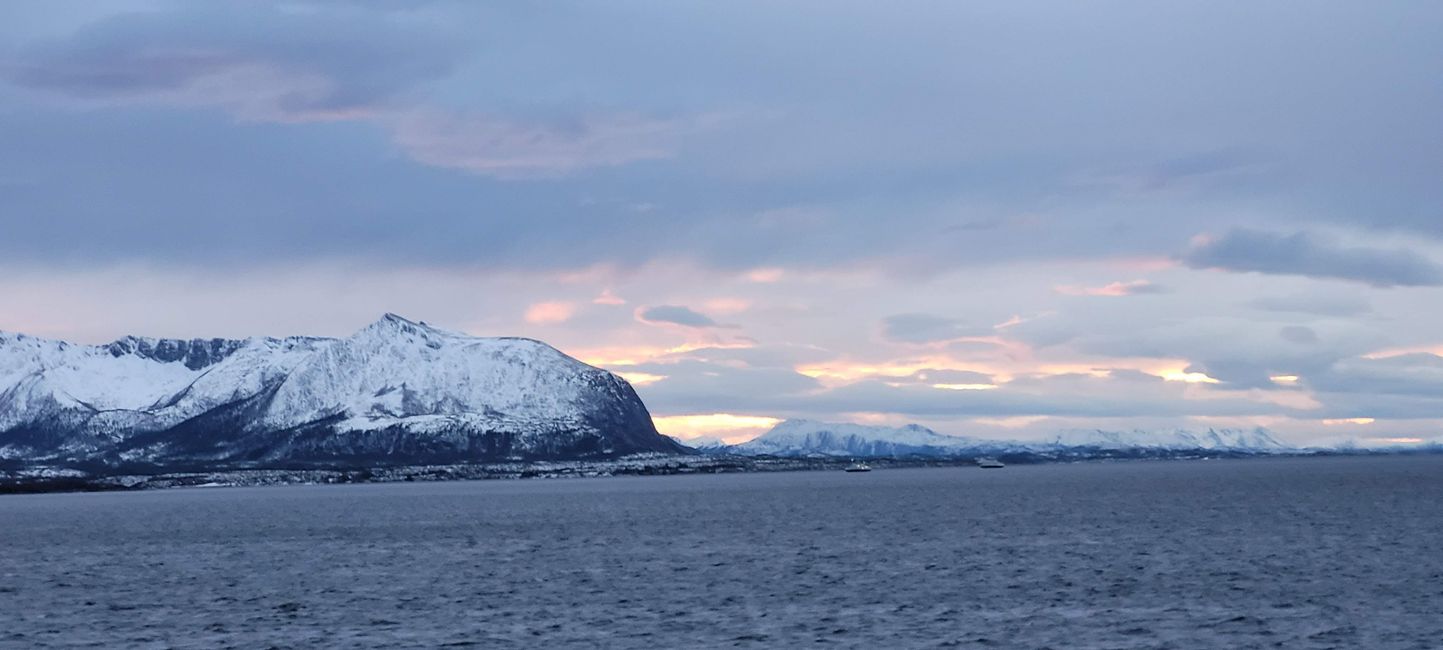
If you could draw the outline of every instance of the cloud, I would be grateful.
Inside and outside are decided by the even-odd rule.
[[[1089,171],[1073,175],[1071,181],[1081,187],[1098,187],[1111,189],[1124,196],[1153,194],[1169,191],[1190,191],[1230,182],[1245,180],[1264,171],[1267,165],[1256,156],[1240,151],[1213,151],[1181,156],[1151,164],[1140,165],[1125,169],[1109,171]]]
[[[89,103],[140,104],[219,108],[245,120],[296,122],[353,119],[371,114],[392,99],[422,83],[448,74],[465,49],[451,34],[430,29],[429,39],[413,39],[413,21],[391,13],[336,7],[310,11],[286,11],[255,2],[205,6],[180,6],[179,10],[119,14],[87,25],[66,37],[33,43],[8,59],[0,70],[14,84]]]
[[[991,375],[972,371],[945,369],[927,369],[918,371],[903,379],[907,382],[931,385],[972,385],[976,386],[992,384],[994,380]]]
[[[1135,280],[1127,282],[1114,282],[1098,287],[1092,287],[1077,285],[1060,285],[1054,288],[1054,292],[1064,295],[1075,296],[1114,297],[1148,294],[1158,294],[1167,292],[1166,288],[1152,283],[1146,280]]]
[[[1303,377],[1301,382],[1316,392],[1324,407],[1315,417],[1342,420],[1364,418],[1379,420],[1437,420],[1443,411],[1443,356],[1429,353],[1411,353],[1381,358],[1358,357],[1341,360],[1326,370]]]
[[[723,326],[711,318],[685,306],[675,305],[658,305],[638,309],[636,316],[639,321],[651,324],[668,324],[694,328],[714,328]]]
[[[1188,397],[1196,387],[1134,372],[1116,371],[1107,376],[1063,375],[1018,379],[991,390],[948,390],[926,385],[901,385],[881,380],[864,380],[811,396],[802,402],[808,408],[825,412],[881,412],[900,413],[915,417],[1000,417],[1023,416],[1108,417],[1180,417],[1192,415],[1253,415],[1286,413],[1290,410],[1275,404],[1220,394],[1203,398]]]
[[[433,166],[457,169],[476,174],[504,178],[544,177],[562,175],[582,168],[613,166],[639,161],[668,158],[674,149],[676,139],[687,127],[678,121],[649,119],[638,116],[582,116],[572,120],[552,122],[509,120],[481,114],[462,115],[431,111],[413,111],[395,118],[390,124],[392,141],[417,161]]]
[[[1389,337],[1363,325],[1341,322],[1325,322],[1310,326],[1263,322],[1224,313],[1211,313],[1210,308],[1180,306],[1168,316],[1159,318],[1086,302],[1054,316],[1033,320],[1008,329],[1006,335],[1058,356],[1071,354],[1100,359],[1096,365],[1107,365],[1106,359],[1156,359],[1158,364],[1181,363],[1183,367],[1166,370],[1201,373],[1220,381],[1225,388],[1279,389],[1271,377],[1285,375],[1304,376],[1322,371],[1338,361],[1389,345]],[[1186,296],[1178,295],[1175,300],[1186,300]]]
[[[527,323],[535,325],[549,325],[563,323],[570,319],[576,312],[576,305],[569,302],[552,301],[536,303],[529,306],[524,315],[524,319]]]
[[[1410,250],[1350,247],[1303,232],[1286,234],[1237,227],[1219,238],[1201,237],[1181,256],[1184,264],[1193,268],[1341,279],[1366,283],[1378,287],[1443,285],[1443,266]]]
[[[1441,403],[1439,413],[1443,413],[1443,356],[1427,353],[1411,353],[1375,359],[1360,357],[1341,360],[1326,371],[1303,378],[1309,386],[1323,392],[1359,395],[1401,395],[1433,398]]]
[[[910,313],[890,316],[883,319],[882,337],[894,342],[915,344],[941,342],[970,337],[988,336],[994,333],[993,328],[973,326],[956,319],[921,313]]]
[[[593,304],[612,306],[617,306],[626,304],[626,300],[621,298],[614,293],[610,288],[606,288],[596,297],[592,300]]]
[[[748,271],[745,275],[746,279],[752,282],[764,284],[774,283],[780,281],[784,276],[784,270],[779,268],[759,268]]]
[[[1319,342],[1319,337],[1316,331],[1312,328],[1305,326],[1292,325],[1283,327],[1279,331],[1280,338],[1291,343],[1300,344],[1313,344]]]
[[[989,390],[957,390],[994,384],[988,374],[949,370],[924,370],[908,376],[867,378],[831,387],[787,367],[762,367],[688,359],[674,362],[637,364],[620,370],[665,377],[636,388],[651,409],[662,414],[714,412],[743,413],[781,417],[835,418],[844,413],[892,413],[914,418],[1005,417],[1018,416],[1109,417],[1180,417],[1192,415],[1240,415],[1287,414],[1291,409],[1263,400],[1256,400],[1128,370],[1116,370],[1104,375],[1073,374],[1020,377]]]
[[[1326,294],[1292,294],[1276,296],[1264,296],[1248,301],[1246,305],[1258,310],[1287,313],[1296,313],[1335,317],[1348,317],[1366,314],[1372,311],[1370,303],[1363,298],[1331,292]]]
[[[653,412],[664,414],[680,414],[722,412],[747,412],[759,415],[769,415],[798,408],[805,403],[804,396],[822,387],[816,379],[798,373],[789,368],[737,366],[693,360],[683,360],[677,362],[640,364],[623,370],[665,375],[665,379],[637,388],[639,394]]]
[[[220,109],[243,121],[286,123],[359,121],[386,129],[393,144],[419,163],[500,178],[557,177],[583,168],[612,166],[670,156],[678,136],[708,120],[653,119],[633,114],[591,114],[573,110],[551,119],[506,117],[495,113],[451,111],[418,107],[412,90],[450,74],[469,53],[452,31],[399,12],[318,4],[295,12],[260,5],[238,4],[116,16],[86,27],[67,38],[31,45],[0,67],[11,83],[92,105],[149,106]],[[425,38],[417,38],[414,29],[424,30]]]

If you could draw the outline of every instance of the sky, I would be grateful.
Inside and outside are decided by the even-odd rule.
[[[666,433],[743,440],[786,418],[929,426],[948,434],[1034,439],[1069,428],[1267,427],[1292,444],[1437,440],[1443,437],[1443,4],[1432,2],[724,2],[206,2],[45,0],[0,5],[0,329],[91,344],[133,334],[170,337],[347,335],[388,312],[473,334],[530,336],[630,379]]]

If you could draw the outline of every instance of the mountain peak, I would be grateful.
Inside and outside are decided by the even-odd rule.
[[[447,336],[455,336],[456,334],[432,326],[422,321],[414,321],[394,313],[387,312],[381,318],[362,329],[358,334],[372,333],[383,334],[390,336],[399,335],[409,335],[429,338],[434,335]]]
[[[393,328],[415,328],[434,329],[426,323],[412,320],[391,312],[387,312],[377,321],[372,325]]]

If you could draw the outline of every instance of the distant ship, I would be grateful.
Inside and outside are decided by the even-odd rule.
[[[981,468],[1002,468],[1006,466],[1000,461],[994,458],[986,457],[976,459],[977,466]]]
[[[849,472],[867,472],[871,471],[870,466],[863,462],[855,462],[855,461],[847,466],[844,471]]]

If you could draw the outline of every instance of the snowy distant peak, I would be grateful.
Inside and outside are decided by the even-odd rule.
[[[157,339],[144,337],[126,336],[103,347],[114,357],[130,355],[165,363],[182,362],[190,370],[199,370],[220,362],[245,345],[246,341],[241,341],[217,338],[184,340],[172,339]]]
[[[757,438],[733,447],[738,453],[749,454],[825,456],[865,456],[936,455],[950,453],[972,446],[976,442],[965,438],[944,435],[917,424],[893,427],[840,423],[827,423],[808,420],[786,420]]]
[[[1022,453],[1047,454],[1097,451],[1130,453],[1155,452],[1219,451],[1243,453],[1275,453],[1293,449],[1272,436],[1265,428],[1150,431],[1071,430],[1063,432],[1048,440],[1036,442],[974,438],[946,435],[917,424],[892,427],[788,419],[753,440],[720,451],[745,455],[886,457],[905,456],[949,457]]]
[[[721,449],[727,446],[726,442],[719,438],[710,436],[703,436],[692,438],[682,438],[675,436],[669,436],[674,440],[693,449],[706,450],[714,450]]]
[[[1142,430],[1118,431],[1076,429],[1062,432],[1054,440],[1055,445],[1065,447],[1083,447],[1105,449],[1190,449],[1272,451],[1284,450],[1292,448],[1279,441],[1266,428],[1258,427],[1253,429],[1210,428],[1202,431],[1179,429],[1164,431],[1146,431]]]
[[[792,419],[781,422],[758,438],[773,440],[792,439],[821,434],[828,434],[836,436],[853,436],[870,440],[884,440],[892,442],[906,442],[916,444],[925,444],[934,443],[949,444],[960,439],[944,435],[918,424],[909,424],[899,427],[893,427],[847,423],[831,423],[802,419]]]

